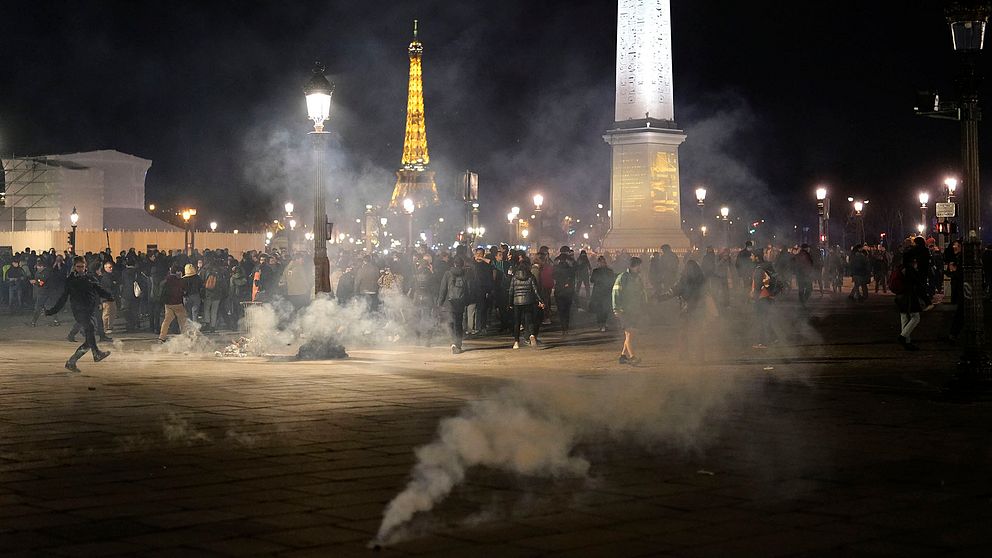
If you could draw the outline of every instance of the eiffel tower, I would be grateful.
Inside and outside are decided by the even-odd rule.
[[[406,128],[401,167],[396,173],[397,179],[391,198],[389,208],[395,210],[402,210],[405,199],[410,198],[417,208],[438,205],[439,199],[434,177],[435,173],[429,169],[429,158],[426,135],[423,90],[422,63],[423,44],[417,39],[417,23],[415,19],[413,39],[408,48],[409,60],[409,77]]]

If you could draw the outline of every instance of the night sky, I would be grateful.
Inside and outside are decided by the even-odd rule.
[[[0,154],[30,155],[114,149],[154,160],[147,181],[147,199],[164,205],[197,205],[203,216],[242,226],[274,216],[287,197],[305,206],[311,198],[311,167],[302,87],[316,58],[324,62],[336,89],[332,108],[329,191],[352,209],[389,199],[402,150],[409,43],[413,18],[421,20],[428,142],[440,189],[454,189],[465,168],[480,173],[484,223],[501,223],[510,205],[521,205],[538,189],[560,210],[587,215],[597,201],[608,202],[610,149],[600,138],[613,120],[616,3],[611,1],[558,3],[508,0],[501,2],[342,2],[23,2],[0,19],[0,47],[5,63],[0,78]],[[686,218],[695,219],[693,187],[705,183],[714,210],[722,202],[751,218],[764,218],[784,229],[814,221],[813,187],[824,182],[838,199],[857,194],[872,199],[870,219],[890,219],[896,210],[905,211],[908,229],[918,220],[914,200],[922,186],[935,187],[959,162],[958,124],[913,116],[914,91],[933,87],[951,94],[956,63],[939,2],[823,2],[731,2],[673,0],[676,118],[689,136],[680,153]]]

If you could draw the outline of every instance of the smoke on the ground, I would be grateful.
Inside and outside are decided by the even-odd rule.
[[[544,383],[521,382],[500,391],[490,398],[470,403],[456,416],[442,420],[433,442],[416,450],[417,464],[405,489],[387,505],[375,544],[390,544],[402,538],[403,526],[419,512],[430,511],[463,481],[469,468],[482,466],[526,476],[585,478],[595,464],[575,450],[578,445],[610,440],[621,440],[651,448],[660,446],[690,449],[704,447],[712,434],[704,429],[708,419],[724,408],[729,396],[740,391],[734,375],[706,371],[700,368],[673,367],[664,369],[654,368],[647,372],[590,378],[562,378]]]

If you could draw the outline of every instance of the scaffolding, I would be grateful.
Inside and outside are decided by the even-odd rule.
[[[55,229],[59,227],[61,218],[60,212],[62,169],[83,170],[88,167],[73,162],[53,159],[49,157],[17,157],[3,158],[3,181],[0,186],[0,227],[12,231],[35,229],[40,227],[29,227],[29,223],[44,223],[41,228]]]

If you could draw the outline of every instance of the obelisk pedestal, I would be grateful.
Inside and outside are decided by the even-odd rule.
[[[603,138],[612,148],[611,193],[611,228],[603,242],[606,250],[638,252],[656,250],[663,244],[669,244],[674,250],[688,249],[691,243],[682,229],[681,216],[678,147],[687,137],[674,121],[671,33],[671,13],[669,0],[618,0],[618,15],[615,125]]]

